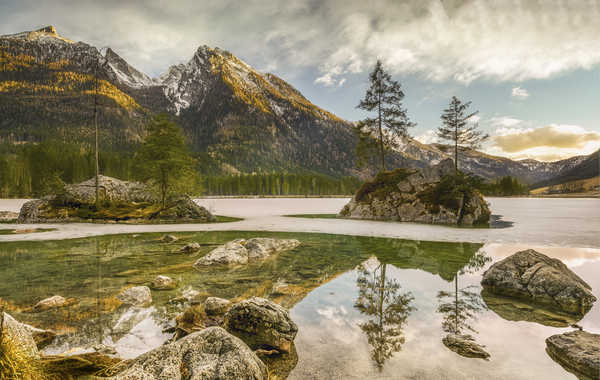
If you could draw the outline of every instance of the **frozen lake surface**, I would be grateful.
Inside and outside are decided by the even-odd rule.
[[[119,224],[47,224],[38,226],[56,228],[55,231],[39,233],[0,236],[0,241],[37,240],[50,240],[124,233],[187,231],[220,231],[225,230],[256,231],[310,232],[402,238],[406,239],[457,242],[524,244],[539,246],[591,248],[600,248],[600,199],[518,198],[488,198],[493,215],[500,216],[502,222],[509,222],[507,228],[473,229],[405,223],[336,219],[289,218],[283,215],[298,214],[336,214],[348,200],[347,198],[266,198],[246,199],[228,198],[224,199],[200,199],[196,201],[216,214],[244,218],[243,222],[204,224],[131,225]],[[25,200],[0,200],[0,210],[18,211]],[[3,228],[11,228],[16,226],[7,224]]]

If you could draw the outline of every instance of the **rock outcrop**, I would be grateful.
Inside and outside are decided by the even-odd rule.
[[[600,379],[600,334],[594,334],[583,331],[572,331],[562,334],[553,335],[546,339],[547,353],[557,362],[569,371],[584,379]]]
[[[359,219],[384,220],[438,224],[471,226],[476,225],[489,225],[490,211],[486,202],[478,191],[468,184],[466,177],[455,175],[453,160],[447,159],[435,166],[419,170],[407,169],[397,169],[393,171],[380,173],[373,181],[364,183],[351,200],[339,213],[340,217]]]
[[[188,253],[186,254],[194,253],[200,250],[201,247],[199,243],[193,242],[188,244],[187,244],[178,251],[181,253]]]
[[[8,336],[15,343],[26,353],[33,358],[38,358],[39,354],[37,346],[35,341],[26,325],[19,322],[7,313],[3,313],[0,317],[2,334]]]
[[[482,346],[475,342],[475,339],[470,335],[460,335],[450,334],[442,339],[443,344],[447,347],[452,351],[462,356],[470,358],[479,358],[489,360],[490,354],[484,350]]]
[[[592,294],[590,286],[564,265],[560,260],[549,257],[534,250],[530,249],[518,252],[491,266],[483,275],[481,283],[485,290],[493,294],[508,297],[513,297],[532,302],[550,309],[556,309],[563,312],[576,315],[585,314],[592,306],[597,298]]]
[[[171,290],[176,288],[177,286],[177,281],[167,276],[162,275],[158,275],[151,283],[150,287],[154,290]]]
[[[178,238],[173,235],[167,234],[168,235],[163,235],[159,240],[164,243],[170,243],[174,242],[178,240]]]
[[[152,303],[152,298],[150,289],[146,286],[137,286],[126,289],[120,293],[117,297],[122,303],[126,305],[137,306],[146,306]]]
[[[169,200],[167,207],[163,208],[158,200],[146,185],[135,182],[128,182],[105,176],[99,176],[99,188],[100,208],[95,208],[95,177],[78,184],[65,185],[62,191],[58,194],[27,202],[22,206],[18,218],[19,223],[79,222],[92,220],[109,221],[144,222],[212,222],[216,220],[214,216],[203,207],[199,206],[188,195]]]
[[[122,372],[111,379],[118,380],[151,380],[155,379],[192,380],[218,379],[223,380],[266,380],[268,376],[266,366],[246,344],[220,327],[211,327],[189,335],[175,342],[157,348],[137,358]]]
[[[240,239],[234,240],[216,248],[195,262],[194,266],[201,267],[213,265],[246,264],[250,261],[264,259],[273,254],[283,251],[292,249],[298,246],[300,242],[294,239],[253,238],[251,239]]]
[[[233,305],[229,311],[225,314],[224,327],[231,333],[239,337],[253,349],[275,349],[281,352],[289,353],[298,330],[297,325],[291,320],[288,310],[266,299],[257,297],[253,297]]]

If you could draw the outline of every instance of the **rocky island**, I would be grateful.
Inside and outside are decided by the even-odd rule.
[[[190,198],[184,195],[172,198],[165,207],[146,185],[136,182],[123,181],[118,179],[99,175],[99,206],[95,202],[95,177],[77,184],[65,185],[61,191],[56,194],[27,202],[22,206],[18,218],[18,223],[54,223],[98,221],[105,222],[150,223],[181,222],[212,222],[216,219],[208,210],[198,205]]]
[[[464,176],[455,173],[455,168],[452,159],[447,159],[432,167],[419,170],[401,168],[391,171],[379,173],[373,181],[365,182],[345,207],[340,211],[339,216],[344,218],[382,220],[465,226],[488,226],[491,214],[487,204],[480,192],[470,185]]]

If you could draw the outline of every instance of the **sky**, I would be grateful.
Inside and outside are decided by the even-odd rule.
[[[452,96],[472,102],[470,110],[480,112],[474,119],[491,137],[482,149],[488,153],[517,159],[532,158],[548,161],[594,152],[600,146],[600,0],[302,0],[286,1],[264,0],[171,0],[0,0],[0,34],[14,33],[54,25],[61,36],[100,47],[109,46],[136,68],[152,76],[158,76],[171,65],[188,61],[200,45],[207,45],[228,50],[258,70],[276,74],[296,87],[313,103],[353,122],[367,116],[356,108],[368,85],[368,74],[378,58],[401,85],[405,93],[404,105],[411,120],[418,124],[409,133],[424,143],[437,142],[435,130],[440,126],[440,115]]]

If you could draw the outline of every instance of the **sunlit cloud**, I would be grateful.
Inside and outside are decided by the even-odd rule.
[[[513,88],[512,87],[511,95],[512,97],[523,100],[524,99],[528,98],[530,96],[529,92],[525,89],[518,86]]]
[[[424,144],[426,144],[439,143],[440,141],[439,137],[437,135],[436,131],[432,130],[427,130],[427,131],[420,135],[414,138],[416,140]]]

